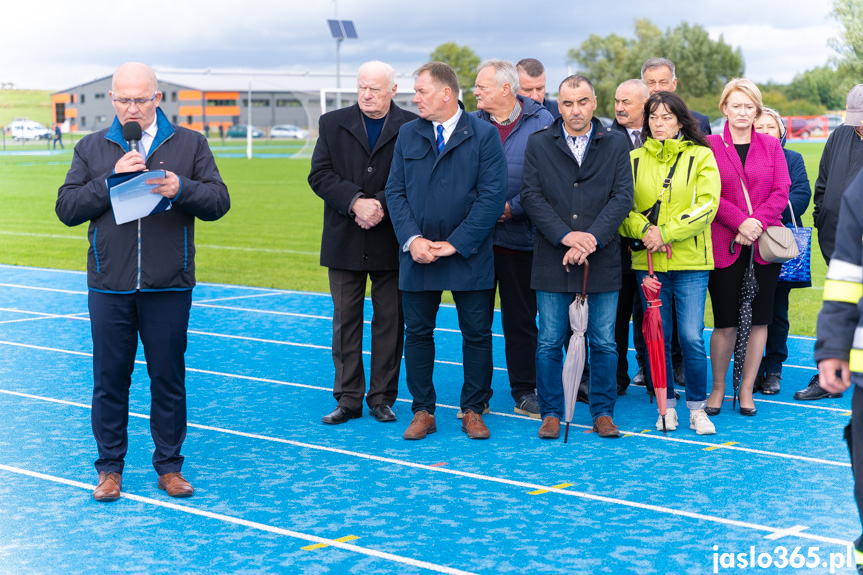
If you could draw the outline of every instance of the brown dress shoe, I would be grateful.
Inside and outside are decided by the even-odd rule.
[[[593,431],[596,432],[600,437],[609,438],[615,438],[620,437],[620,432],[610,416],[601,416],[594,421]]]
[[[94,500],[102,502],[109,502],[114,501],[120,498],[122,479],[121,474],[116,472],[100,472],[97,486],[92,493]]]
[[[195,492],[192,486],[182,475],[179,471],[169,473],[159,476],[157,485],[159,489],[166,491],[169,496],[174,497],[189,497]]]
[[[470,410],[465,410],[462,420],[462,431],[467,433],[470,439],[488,439],[490,435],[489,431],[482,419],[481,415]]]
[[[425,438],[427,434],[436,432],[436,424],[434,415],[428,413],[427,411],[422,410],[415,413],[412,421],[404,433],[403,437],[407,440],[417,440]]]
[[[541,427],[539,428],[538,437],[545,439],[558,439],[560,432],[560,419],[552,416],[548,416],[543,419]]]

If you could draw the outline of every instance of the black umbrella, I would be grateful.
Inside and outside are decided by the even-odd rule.
[[[732,410],[736,405],[737,393],[739,389],[752,325],[752,303],[758,293],[759,287],[755,276],[754,263],[754,255],[755,247],[753,243],[750,247],[750,257],[749,266],[744,273],[741,287],[740,304],[734,353],[733,380],[733,397]],[[734,253],[734,245],[732,241],[731,252]]]

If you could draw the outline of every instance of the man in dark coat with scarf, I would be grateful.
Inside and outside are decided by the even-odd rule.
[[[358,104],[324,114],[319,120],[319,137],[313,154],[309,182],[312,190],[325,201],[320,263],[328,269],[330,289],[334,306],[332,352],[335,367],[334,396],[338,403],[337,408],[321,420],[328,424],[339,424],[361,416],[366,387],[362,353],[363,311],[367,278],[370,278],[373,311],[371,332],[372,340],[371,375],[366,402],[376,420],[381,422],[396,421],[392,407],[397,395],[403,343],[403,317],[398,281],[398,246],[387,210],[384,190],[399,128],[417,116],[391,103],[397,89],[392,66],[373,60],[361,66],[358,77]]]

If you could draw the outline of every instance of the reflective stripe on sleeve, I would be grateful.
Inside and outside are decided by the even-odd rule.
[[[863,296],[863,283],[844,281],[825,279],[823,301],[833,301],[857,304]]]
[[[857,373],[863,373],[863,349],[853,349],[850,351],[849,364],[850,371]]]
[[[826,276],[826,279],[846,282],[863,283],[863,267],[833,258],[830,262]]]

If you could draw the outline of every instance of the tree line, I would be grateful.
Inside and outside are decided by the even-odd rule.
[[[663,32],[648,19],[635,19],[632,37],[613,34],[604,37],[593,34],[579,46],[567,51],[566,61],[576,73],[589,78],[594,85],[598,100],[597,115],[614,117],[614,93],[618,85],[628,79],[640,77],[641,65],[650,58],[664,57],[674,61],[679,82],[677,91],[692,109],[707,115],[712,119],[719,117],[718,99],[724,85],[729,79],[746,75],[742,51],[727,44],[723,37],[713,41],[703,26],[685,21]],[[863,80],[863,0],[833,0],[832,16],[840,23],[841,33],[829,42],[837,55],[821,66],[798,73],[788,85],[770,82],[760,84],[765,105],[780,110],[783,115],[820,115],[827,111],[844,109],[846,95],[850,88]],[[436,47],[430,59],[446,62],[456,71],[463,93],[463,101],[468,112],[477,109],[472,90],[480,58],[468,47],[449,42]],[[549,89],[553,90],[554,79],[549,79]]]

